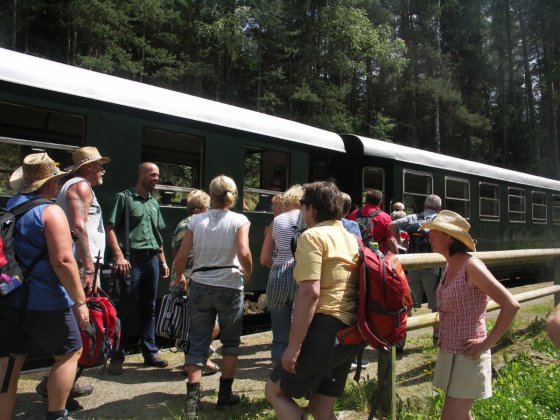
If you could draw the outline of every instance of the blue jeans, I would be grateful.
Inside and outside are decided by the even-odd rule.
[[[206,285],[191,281],[189,288],[189,298],[188,302],[190,319],[189,350],[187,358],[187,364],[205,367],[208,354],[208,349],[212,340],[212,333],[217,315],[219,319],[220,331],[220,340],[222,344],[222,355],[238,356],[241,338],[244,303],[243,290]]]
[[[153,256],[139,255],[132,253],[131,260],[131,269],[129,279],[120,279],[120,298],[118,308],[118,315],[121,321],[121,339],[118,353],[111,358],[117,361],[124,361],[125,355],[125,347],[128,341],[135,317],[138,311],[140,326],[142,353],[145,360],[149,360],[157,356],[158,350],[155,340],[155,304],[160,270],[158,257],[155,253]]]
[[[272,338],[271,358],[274,363],[279,363],[282,355],[288,344],[290,330],[293,310],[293,302],[289,302],[283,307],[279,309],[270,309]]]

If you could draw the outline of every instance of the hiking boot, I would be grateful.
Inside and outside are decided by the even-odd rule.
[[[152,358],[146,359],[144,361],[144,365],[153,367],[164,368],[168,366],[168,361],[157,356]]]
[[[233,378],[227,379],[220,378],[220,383],[217,404],[217,409],[220,410],[240,403],[240,397],[237,395],[232,393]]]
[[[68,410],[66,408],[65,410],[61,412],[57,412],[61,414],[57,414],[56,412],[48,412],[46,418],[46,420],[73,420],[73,419],[69,414]]]
[[[69,398],[77,398],[85,396],[92,394],[93,390],[93,385],[87,384],[81,385],[77,383],[74,383],[70,392]],[[44,398],[48,398],[48,390],[47,385],[48,377],[44,377],[41,381],[36,387],[36,392]]]
[[[111,361],[107,369],[107,373],[111,375],[120,375],[122,374],[123,366],[123,362],[119,360],[117,360],[111,359]]]
[[[200,387],[200,383],[187,383],[187,406],[186,419],[193,420],[198,418],[198,412],[200,408],[200,397],[201,399],[200,393],[201,389]]]

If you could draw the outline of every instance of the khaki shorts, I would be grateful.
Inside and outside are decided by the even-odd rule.
[[[433,381],[434,387],[442,389],[445,393],[451,397],[465,399],[484,399],[492,397],[491,370],[491,353],[490,350],[482,354],[478,360],[473,360],[472,357],[466,357],[460,353],[451,353],[440,351],[437,358]]]

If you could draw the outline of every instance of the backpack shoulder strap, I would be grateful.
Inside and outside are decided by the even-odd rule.
[[[43,198],[34,198],[36,199],[29,200],[16,206],[9,211],[16,217],[17,217],[25,213],[35,207],[46,204],[53,204],[55,203],[51,200]]]

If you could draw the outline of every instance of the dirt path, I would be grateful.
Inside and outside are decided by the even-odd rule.
[[[155,419],[180,417],[185,399],[185,379],[180,370],[184,360],[183,354],[164,350],[161,355],[170,362],[167,369],[146,368],[142,364],[142,357],[138,355],[128,357],[124,366],[124,373],[116,378],[96,369],[86,371],[81,381],[94,385],[94,394],[78,399],[84,408],[72,414],[75,419],[112,418]],[[426,380],[426,373],[432,369],[436,351],[431,345],[431,330],[410,331],[404,353],[397,362],[397,373],[398,395],[400,399],[419,398],[431,395],[431,385]],[[263,398],[264,385],[271,367],[269,345],[271,339],[270,332],[243,337],[237,378],[233,390],[251,400]],[[20,379],[18,396],[13,418],[30,419],[44,419],[47,402],[35,393],[35,387],[47,371],[25,373]],[[213,406],[216,396],[219,374],[203,378],[204,418],[232,418],[216,411]],[[523,304],[515,322],[519,325],[526,325],[534,319],[535,315],[553,307],[553,297],[549,296]],[[362,372],[362,377],[377,377],[377,353],[369,349],[364,352],[364,359],[371,363]],[[357,420],[368,417],[356,412],[343,414],[339,417]],[[529,289],[529,287],[515,289],[515,294]],[[507,348],[507,352],[515,352],[514,345]],[[495,317],[498,312],[491,312],[489,318]],[[239,418],[251,418],[242,414]],[[213,358],[219,362],[219,355]],[[426,312],[425,307],[418,312]]]

